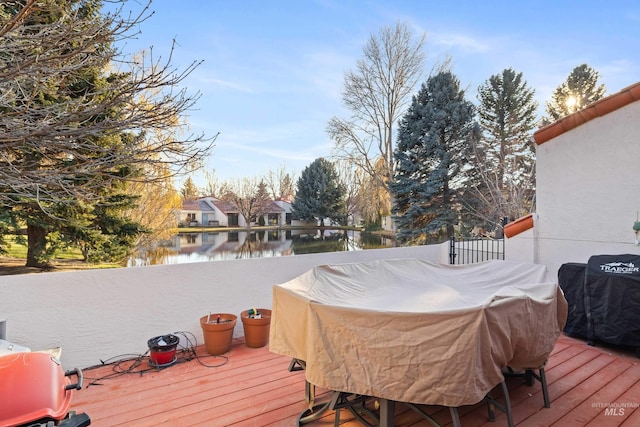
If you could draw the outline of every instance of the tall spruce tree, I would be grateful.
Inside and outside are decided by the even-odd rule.
[[[398,229],[398,238],[403,241],[416,244],[427,243],[434,237],[454,236],[454,226],[458,221],[460,201],[460,191],[465,180],[465,170],[471,151],[469,139],[474,127],[474,107],[465,97],[458,80],[452,73],[447,71],[432,76],[422,86],[400,123],[398,141],[395,153],[397,164],[395,174],[390,186],[395,201],[392,210]]]
[[[480,219],[483,226],[494,230],[504,216],[513,219],[531,211],[535,190],[535,148],[531,140],[531,135],[536,125],[538,104],[534,99],[535,91],[528,86],[521,73],[517,73],[510,68],[488,78],[478,89],[478,115],[482,133],[481,137],[474,141],[473,174],[470,180],[465,205],[476,219]]]
[[[292,213],[300,219],[310,221],[318,221],[323,225],[325,219],[329,219],[333,222],[344,223],[346,219],[345,204],[345,189],[340,183],[339,177],[333,164],[324,158],[318,158],[303,170],[297,184],[296,196],[292,204]]]
[[[546,103],[546,111],[548,115],[544,122],[550,122],[555,121],[567,115],[571,114],[604,97],[606,93],[606,89],[604,84],[599,84],[599,73],[587,64],[583,64],[574,68],[567,78],[568,79],[553,91],[551,100]]]

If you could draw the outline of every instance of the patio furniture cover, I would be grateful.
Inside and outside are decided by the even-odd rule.
[[[567,304],[557,283],[542,265],[501,261],[455,266],[438,264],[416,259],[397,259],[362,263],[319,266],[286,283],[274,286],[270,339],[270,351],[306,361],[306,379],[316,386],[397,401],[455,407],[479,402],[495,386],[503,380],[502,367],[537,368],[545,363],[566,321]]]

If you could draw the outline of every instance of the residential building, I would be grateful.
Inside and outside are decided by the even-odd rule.
[[[252,218],[249,223],[232,202],[223,201],[213,197],[205,197],[195,200],[188,200],[183,202],[183,206],[179,214],[178,223],[184,227],[245,227],[249,225],[257,225],[261,224],[275,226],[291,225],[291,204],[284,201],[279,201],[271,202],[269,206],[268,212],[263,215],[262,221],[258,218]]]

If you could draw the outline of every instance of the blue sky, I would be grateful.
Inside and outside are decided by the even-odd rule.
[[[585,62],[597,70],[609,94],[640,81],[640,1],[523,1],[339,0],[180,0],[153,0],[154,15],[140,26],[141,34],[123,48],[127,53],[153,46],[154,55],[167,56],[173,38],[178,44],[173,60],[175,67],[184,68],[195,60],[205,60],[183,83],[190,93],[201,92],[201,98],[187,119],[193,131],[213,136],[220,131],[214,151],[206,165],[221,180],[264,175],[267,171],[282,168],[297,175],[314,159],[330,155],[332,144],[325,131],[327,123],[332,116],[348,117],[341,100],[344,72],[353,69],[368,38],[382,28],[404,22],[418,35],[426,33],[425,81],[432,68],[448,56],[469,100],[476,103],[476,88],[491,76],[510,66],[521,73],[535,91],[541,114],[552,91],[564,81],[573,68]],[[201,173],[193,176],[199,186],[205,182]]]

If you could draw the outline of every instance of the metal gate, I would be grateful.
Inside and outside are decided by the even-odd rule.
[[[504,244],[504,237],[499,239],[483,238],[455,239],[453,236],[450,240],[449,253],[449,264],[467,264],[481,262],[493,259],[505,259]]]

